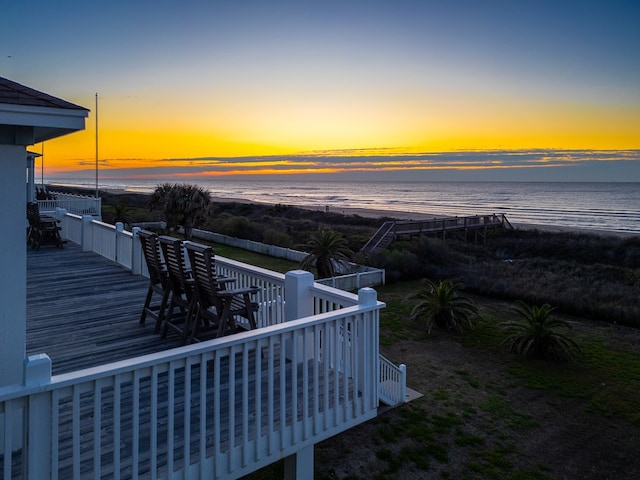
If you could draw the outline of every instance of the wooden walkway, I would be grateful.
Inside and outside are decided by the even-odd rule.
[[[385,248],[402,237],[408,238],[425,236],[441,236],[443,240],[448,235],[455,235],[466,241],[472,236],[474,242],[480,240],[484,241],[488,231],[498,229],[509,229],[513,228],[504,214],[493,214],[462,217],[451,217],[435,218],[431,220],[411,221],[389,221],[384,223],[374,234],[360,251],[366,255]]]
[[[141,325],[139,319],[148,286],[148,279],[135,274],[92,252],[82,252],[80,246],[68,242],[62,250],[45,244],[37,251],[27,249],[27,354],[46,353],[52,360],[53,375],[68,372],[178,347],[180,343],[178,336],[170,333],[166,339],[155,333],[152,319]]]

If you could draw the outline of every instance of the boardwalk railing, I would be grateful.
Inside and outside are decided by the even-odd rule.
[[[50,359],[45,355],[31,356],[26,364],[25,384],[0,388],[0,470],[2,478],[135,478],[140,475],[155,478],[238,478],[279,459],[306,452],[314,444],[374,417],[381,397],[402,403],[404,386],[388,387],[394,370],[381,360],[378,347],[379,311],[383,306],[372,289],[364,288],[356,295],[314,283],[309,272],[294,271],[285,275],[217,257],[219,272],[236,277],[238,286],[255,285],[260,287],[259,329],[125,361],[52,377]],[[62,230],[66,238],[138,272],[144,272],[136,233],[66,213],[62,218]],[[396,378],[404,383],[405,375]]]
[[[466,237],[469,232],[484,237],[488,229],[503,228],[513,228],[504,214],[492,214],[461,217],[435,218],[430,220],[412,221],[386,222],[378,229],[361,250],[362,253],[367,254],[386,247],[401,236],[423,235],[440,235],[444,238],[449,233],[460,233]]]

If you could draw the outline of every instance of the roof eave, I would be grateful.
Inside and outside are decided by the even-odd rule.
[[[89,110],[82,108],[75,109],[33,106],[14,104],[0,103],[0,125],[8,125],[22,127],[33,127],[33,143],[37,143],[71,133],[85,128],[85,120],[88,116]]]

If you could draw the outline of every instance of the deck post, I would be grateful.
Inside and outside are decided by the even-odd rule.
[[[377,320],[377,311],[372,311],[364,313],[364,320],[359,327],[355,330],[357,336],[355,340],[358,346],[357,355],[357,363],[359,371],[357,374],[358,390],[362,393],[364,400],[364,408],[377,408],[378,402],[378,385],[380,377],[380,372],[379,351],[378,347],[379,343],[379,328]],[[374,307],[377,303],[377,291],[371,288],[361,288],[358,292],[358,302],[361,307]]]
[[[284,459],[284,480],[306,480],[314,478],[314,445],[309,445]]]
[[[311,293],[311,289],[315,280],[312,273],[302,270],[289,271],[285,275],[285,321],[289,321],[313,315],[313,299]]]
[[[138,234],[141,229],[140,227],[132,227],[132,250],[131,269],[133,274],[140,275],[142,274],[142,253],[140,240]]]
[[[314,278],[312,273],[302,270],[289,271],[285,275],[285,286],[284,290],[285,294],[285,322],[307,317],[313,315],[314,309],[312,290]],[[289,339],[284,342],[285,354],[285,358],[293,362],[298,362],[310,359],[293,358],[293,345]],[[300,353],[304,351],[304,347],[302,337],[298,337],[297,343],[295,345]],[[312,357],[313,345],[309,344],[307,351]]]
[[[42,479],[51,477],[50,467],[52,451],[51,424],[52,418],[51,397],[49,392],[33,394],[29,396],[28,411],[26,426],[27,464],[28,479]],[[39,386],[49,384],[51,380],[52,364],[51,359],[45,354],[30,355],[24,361],[24,386]]]
[[[95,219],[90,215],[82,215],[82,230],[81,239],[82,251],[85,252],[92,251],[93,237],[93,232],[91,222]]]

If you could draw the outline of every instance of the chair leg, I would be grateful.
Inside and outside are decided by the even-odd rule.
[[[166,311],[169,298],[169,291],[166,287],[164,290],[156,319],[155,330],[156,333],[160,333],[161,329],[164,319],[165,315],[165,311]]]
[[[199,322],[199,307],[194,297],[191,301],[185,318],[182,335],[182,344],[184,345],[188,343],[197,338],[197,334]]]
[[[167,314],[166,318],[164,318],[161,337],[166,338],[168,333],[169,325],[172,319],[173,313],[173,311],[176,306],[172,299],[169,303]]]
[[[252,330],[257,328],[254,311],[252,305],[250,294],[246,293],[243,295],[245,304],[246,312],[246,318],[248,319],[250,327]]]
[[[150,306],[150,304],[153,292],[153,287],[154,286],[150,285],[146,296],[144,305],[142,311],[139,323],[144,324],[146,319],[147,311],[147,310]]]

